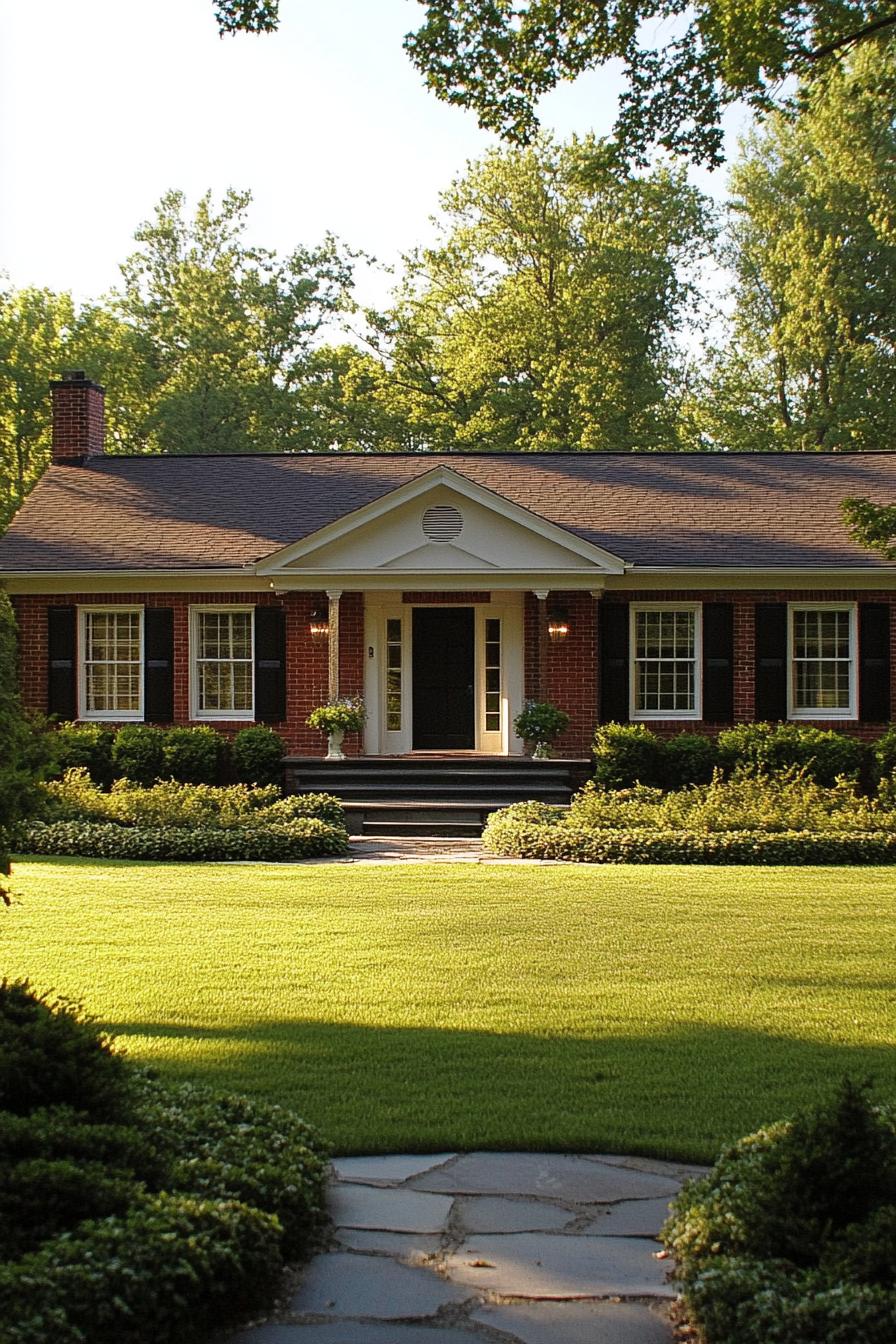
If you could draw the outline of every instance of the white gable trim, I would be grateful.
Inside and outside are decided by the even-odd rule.
[[[477,503],[545,540],[560,546],[570,554],[569,570],[584,569],[611,574],[623,574],[627,566],[621,558],[580,538],[496,493],[443,466],[439,466],[298,541],[269,555],[256,565],[256,574],[276,576],[295,561],[310,556],[317,550],[390,513],[402,505],[444,486],[459,495]],[[584,561],[583,565],[576,565],[575,558]]]

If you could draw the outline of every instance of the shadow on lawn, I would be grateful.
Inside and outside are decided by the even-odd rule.
[[[260,1094],[294,1108],[329,1137],[339,1152],[428,1151],[477,1148],[627,1152],[702,1161],[711,1160],[725,1143],[830,1093],[843,1073],[874,1078],[878,1096],[896,1098],[896,1052],[887,1047],[859,1047],[692,1024],[651,1036],[546,1037],[406,1028],[382,1028],[311,1021],[271,1021],[226,1028],[157,1023],[106,1023],[125,1046],[129,1037],[151,1038],[154,1046],[144,1054],[133,1039],[131,1056],[150,1060],[167,1077]]]

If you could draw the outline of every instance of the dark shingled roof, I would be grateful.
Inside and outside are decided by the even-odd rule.
[[[896,454],[645,454],[297,455],[100,457],[80,467],[51,466],[0,541],[0,572],[232,568],[246,566],[441,465],[450,469],[637,566],[793,569],[895,567],[852,542],[842,522],[840,503],[845,496],[867,496],[879,503],[896,503]]]

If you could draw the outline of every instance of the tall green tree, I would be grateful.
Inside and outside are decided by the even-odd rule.
[[[807,92],[802,110],[794,116],[775,115],[748,139],[732,174],[731,228],[726,256],[735,274],[733,330],[705,385],[696,414],[703,433],[715,446],[751,450],[833,450],[890,448],[896,440],[896,45],[862,48],[849,63]]]
[[[49,457],[50,441],[47,382],[50,372],[57,370],[74,324],[74,306],[70,296],[36,288],[17,290],[6,288],[0,292],[0,528],[21,503],[43,470]]]
[[[710,228],[706,204],[678,170],[659,168],[647,175],[632,175],[612,149],[590,137],[560,145],[546,138],[526,149],[495,150],[473,166],[442,196],[441,237],[437,245],[407,258],[407,272],[391,311],[371,316],[373,347],[382,362],[383,376],[370,390],[372,404],[389,411],[405,442],[439,449],[596,451],[676,447],[675,416],[668,396],[676,375],[676,334],[693,291],[686,274],[705,249]]]
[[[141,371],[143,408],[129,432],[128,449],[180,453],[263,451],[286,448],[299,430],[295,392],[323,327],[343,305],[352,278],[349,256],[330,238],[317,248],[296,248],[287,258],[245,242],[246,214],[252,196],[247,192],[228,191],[217,208],[207,193],[189,219],[183,194],[172,190],[161,199],[154,218],[140,227],[135,236],[139,248],[122,265],[123,285],[110,299],[109,309],[131,333],[133,355]]]

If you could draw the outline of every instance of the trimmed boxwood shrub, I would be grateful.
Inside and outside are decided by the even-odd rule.
[[[238,1200],[277,1216],[281,1228],[283,1253],[293,1258],[305,1252],[314,1241],[325,1218],[325,1186],[328,1169],[328,1153],[313,1129],[291,1111],[272,1103],[236,1095],[221,1095],[194,1084],[160,1088],[148,1085],[139,1109],[140,1124],[171,1161],[167,1188],[214,1200]]]
[[[893,1233],[896,1228],[896,1117],[892,1111],[872,1105],[864,1088],[846,1080],[831,1103],[757,1132],[724,1151],[709,1175],[686,1185],[674,1201],[662,1238],[674,1258],[687,1312],[709,1344],[886,1344],[896,1327],[896,1262],[893,1255]]]
[[[226,827],[214,826],[129,826],[108,822],[34,822],[20,830],[17,839],[19,850],[27,853],[125,859],[232,861],[240,860],[275,861],[344,854],[348,849],[347,832],[315,817],[299,817],[288,822]]]
[[[891,780],[896,782],[896,726],[890,726],[886,732],[873,744],[872,749],[875,776],[879,780]]]
[[[61,723],[51,735],[53,773],[62,776],[70,769],[83,768],[97,785],[107,788],[114,776],[112,753],[115,730],[101,724]]]
[[[148,787],[163,776],[164,770],[164,735],[162,731],[143,724],[130,724],[119,728],[115,735],[112,750],[112,762],[115,775]]]
[[[840,776],[858,780],[867,765],[868,749],[864,743],[843,734],[794,723],[758,723],[734,727],[719,734],[718,745],[719,762],[728,774],[738,766],[747,764],[768,772],[780,771],[794,766],[803,769],[819,784],[831,787]]]
[[[713,772],[719,763],[717,744],[713,738],[700,734],[684,732],[669,739],[663,744],[663,784],[670,789],[680,789],[690,785],[709,783],[713,776]]]
[[[237,779],[245,783],[259,785],[282,784],[282,761],[285,754],[285,744],[282,738],[271,729],[263,725],[240,730],[234,737],[232,747],[233,768]]]
[[[162,733],[163,776],[183,783],[215,785],[224,773],[228,755],[228,742],[224,737],[209,726],[172,727]]]
[[[662,786],[665,781],[665,765],[663,743],[646,726],[609,723],[597,729],[594,742],[595,768],[595,781],[607,789],[627,788],[639,783],[652,786]]]

